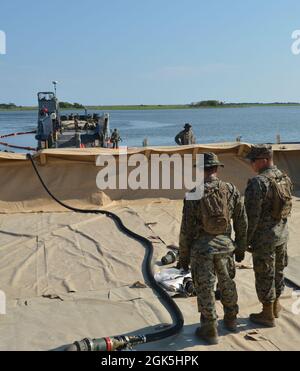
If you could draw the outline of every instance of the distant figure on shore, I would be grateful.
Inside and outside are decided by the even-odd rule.
[[[188,123],[186,123],[184,127],[184,130],[177,134],[177,135],[175,138],[176,145],[177,144],[181,146],[186,145],[192,145],[196,143],[196,138],[194,134],[192,129],[192,125]]]
[[[111,136],[111,141],[113,145],[114,150],[119,148],[119,142],[122,141],[122,140],[119,133],[117,129],[114,129],[114,130]]]

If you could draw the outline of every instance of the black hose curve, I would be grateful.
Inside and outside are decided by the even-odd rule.
[[[146,257],[145,255],[146,263],[145,267],[146,269],[146,278],[155,292],[162,298],[165,307],[170,314],[173,321],[173,326],[157,333],[152,333],[144,335],[147,343],[161,340],[175,335],[179,333],[183,327],[184,323],[184,319],[182,313],[176,303],[160,285],[155,280],[152,269],[153,245],[148,239],[132,231],[125,226],[120,218],[114,213],[104,210],[89,210],[79,209],[65,204],[52,194],[43,180],[38,170],[31,154],[28,154],[27,157],[31,162],[34,170],[44,188],[50,197],[63,207],[77,213],[90,214],[100,214],[105,215],[113,220],[118,227],[127,235],[143,244],[146,248]]]

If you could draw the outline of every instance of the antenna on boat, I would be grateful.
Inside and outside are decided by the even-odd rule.
[[[57,87],[58,81],[53,81],[52,83],[54,87],[55,97],[57,96]]]

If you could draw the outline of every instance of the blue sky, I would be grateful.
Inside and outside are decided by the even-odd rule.
[[[199,0],[108,0],[62,1],[54,0],[44,2],[35,0],[2,0],[0,7],[0,29],[7,34],[7,55],[0,55],[0,102],[14,102],[18,104],[35,104],[37,91],[50,89],[52,80],[59,80],[59,97],[63,100],[88,104],[148,104],[187,103],[207,99],[216,99],[232,102],[300,101],[300,55],[296,56],[291,53],[292,32],[300,27],[300,0],[253,0],[245,2],[234,0],[216,0],[211,2]]]

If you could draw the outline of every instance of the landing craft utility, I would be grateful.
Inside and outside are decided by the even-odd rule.
[[[84,115],[75,114],[77,115],[60,115],[59,102],[56,96],[53,92],[40,92],[38,95],[38,102],[39,108],[37,134],[36,138],[38,142],[38,149],[57,148],[74,148],[97,147],[108,147],[110,142],[110,131],[109,114],[100,115],[96,113],[92,114],[88,114],[86,110]]]

